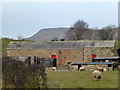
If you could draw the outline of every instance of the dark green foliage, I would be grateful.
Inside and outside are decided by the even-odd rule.
[[[46,79],[45,68],[41,65],[42,66],[35,64],[26,66],[24,62],[13,59],[9,57],[6,57],[2,58],[2,63],[3,79],[3,88],[41,88],[46,87]]]

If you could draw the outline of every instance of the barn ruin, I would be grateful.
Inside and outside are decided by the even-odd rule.
[[[115,46],[115,42],[114,40],[100,41],[80,40],[82,41],[60,41],[38,42],[10,42],[7,49],[7,55],[13,58],[20,59],[18,60],[23,60],[23,61],[27,59],[29,63],[29,64],[34,63],[39,63],[39,58],[44,58],[50,61],[51,60],[53,60],[54,66],[65,65],[66,65],[72,62],[76,63],[81,62],[92,62],[92,58],[99,57],[112,57],[117,56],[117,52]]]

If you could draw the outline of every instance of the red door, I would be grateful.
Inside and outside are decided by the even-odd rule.
[[[56,55],[51,55],[51,58],[56,58]]]
[[[96,58],[96,54],[92,54],[92,58]]]
[[[55,67],[57,66],[57,61],[56,57],[57,59],[56,55],[51,55],[51,57],[53,61],[52,62],[52,66]]]

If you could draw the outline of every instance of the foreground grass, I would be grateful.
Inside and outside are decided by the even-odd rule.
[[[118,88],[118,71],[112,71],[104,72],[102,75],[102,79],[99,81],[95,81],[92,76],[92,72],[88,71],[83,72],[73,71],[49,71],[48,74],[48,87],[51,88]]]

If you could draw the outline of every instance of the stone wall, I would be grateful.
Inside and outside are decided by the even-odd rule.
[[[110,47],[103,47],[99,48],[84,48],[84,62],[88,62],[92,60],[92,57],[91,59],[92,54],[96,54],[98,58],[99,57],[110,57],[115,56],[115,55],[114,51],[115,53],[115,49]]]

